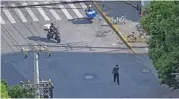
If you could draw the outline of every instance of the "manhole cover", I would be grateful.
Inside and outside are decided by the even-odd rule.
[[[151,70],[147,69],[142,69],[142,72],[145,73],[149,72]]]
[[[84,77],[86,78],[84,79],[88,80],[93,79],[93,76],[88,75]]]

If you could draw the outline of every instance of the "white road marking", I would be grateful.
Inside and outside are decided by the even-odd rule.
[[[16,23],[16,22],[10,13],[7,9],[4,8],[2,9],[5,14],[11,23]],[[5,7],[5,5],[1,5],[4,7]]]
[[[48,17],[40,6],[36,6],[37,9],[47,22],[48,21],[50,20],[49,17]],[[34,2],[33,4],[38,5],[39,3],[38,2]]]
[[[31,17],[32,17],[33,21],[39,21],[37,17],[35,15],[30,8],[25,8]],[[28,4],[26,3],[21,4],[24,6],[28,6]]]
[[[78,11],[74,4],[69,4],[69,5],[73,10],[79,18],[83,18],[82,14]]]
[[[57,20],[61,20],[61,19],[57,13],[56,13],[54,9],[52,9],[52,6],[46,6],[51,9],[49,9],[49,10],[55,18]],[[49,4],[49,2],[44,2],[44,4]]]
[[[25,17],[20,10],[21,9],[15,8],[14,8],[15,10],[18,14],[22,21],[23,22],[27,22],[26,18]],[[15,4],[11,4],[12,6],[13,7],[17,7]]]
[[[1,16],[0,17],[0,23],[2,24],[6,24],[4,20],[3,20]]]
[[[80,3],[80,4],[85,11],[87,8],[87,7],[84,3]]]
[[[69,13],[64,7],[63,5],[59,5],[59,7],[60,7],[62,11],[68,19],[74,19],[72,17]]]

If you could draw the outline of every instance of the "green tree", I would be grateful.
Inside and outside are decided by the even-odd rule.
[[[8,87],[8,92],[9,96],[11,96],[13,98],[34,98],[35,97],[34,92],[32,89],[25,90],[22,86],[18,85],[14,86]]]
[[[4,98],[8,97],[15,98],[34,98],[35,97],[34,92],[34,90],[32,89],[25,90],[22,86],[18,85],[12,86],[8,86],[7,82],[5,80],[1,80],[1,91],[2,95],[1,93],[1,98],[4,97]]]
[[[6,87],[7,86],[3,84],[5,83],[2,83],[0,84],[1,88],[1,98],[9,98],[8,93]]]
[[[7,82],[3,79],[2,78],[1,83],[5,85],[6,89],[8,87],[7,84]]]
[[[1,88],[1,98],[9,98],[8,92],[7,89],[7,82],[5,80],[1,80],[1,86],[0,84]]]
[[[162,84],[166,84],[171,87],[175,88],[179,88],[179,85],[176,79],[175,80],[176,75],[171,75],[171,73],[179,73],[179,22],[179,3],[175,1],[151,1],[150,5],[147,8],[146,6],[145,16],[141,18],[141,23],[144,29],[150,37],[150,39],[148,43],[149,49],[149,56],[153,61],[153,63],[156,69],[158,70],[159,76],[160,79]]]

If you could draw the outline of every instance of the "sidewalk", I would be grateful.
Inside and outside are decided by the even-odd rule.
[[[126,19],[126,24],[117,24],[115,25],[124,36],[126,39],[127,41],[127,37],[131,32],[135,32],[137,36],[138,34],[139,36],[139,30],[138,32],[135,26],[135,25],[139,24],[137,22],[133,22],[129,20]],[[137,53],[143,54],[144,52],[144,54],[147,53],[148,53],[147,44],[142,42],[128,42],[132,47],[135,51]]]
[[[125,38],[127,42],[127,35],[128,37],[129,33],[134,32],[136,33],[136,37],[137,36],[139,32],[137,30],[135,26],[136,25],[139,23],[139,21],[138,23],[140,16],[139,18],[138,11],[137,12],[136,8],[130,6],[124,3],[120,3],[120,5],[117,1],[115,4],[109,4],[109,1],[108,4],[104,2],[104,7],[102,2],[100,3],[99,1],[98,5],[105,14],[107,16],[111,19],[114,17],[118,17],[119,21],[122,16],[127,17],[125,18],[126,20],[126,24],[120,23],[115,24],[115,27],[118,28],[118,29]],[[148,52],[147,48],[147,44],[140,42],[134,42],[132,43],[128,42],[136,53],[145,54]],[[118,10],[118,11],[116,10],[117,8]],[[135,3],[134,5],[136,6]],[[118,7],[115,6],[120,6]]]
[[[131,32],[135,32],[136,37],[138,34],[139,36],[139,30],[138,32],[135,26],[140,23],[136,22],[133,22],[129,20],[124,21],[127,23],[125,24],[121,24],[123,23],[119,24],[121,23],[115,24],[115,27],[117,27],[121,33],[122,33],[126,40],[127,40],[127,36],[131,34]],[[128,42],[134,50],[135,52],[140,54],[144,54],[148,53],[147,44],[144,42],[137,41],[135,42]],[[108,24],[103,20],[102,19],[101,25],[105,26]]]

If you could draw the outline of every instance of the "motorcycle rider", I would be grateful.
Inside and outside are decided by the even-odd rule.
[[[92,5],[89,5],[88,7],[88,11],[89,11],[93,10]]]
[[[54,32],[55,28],[54,24],[52,23],[51,22],[50,31],[48,32],[52,33],[50,32]]]

